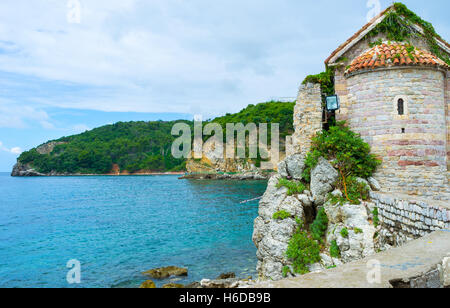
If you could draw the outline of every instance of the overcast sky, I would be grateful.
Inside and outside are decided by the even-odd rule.
[[[300,83],[307,74],[321,72],[324,67],[323,62],[334,49],[364,25],[375,0],[313,1],[286,0],[45,0],[0,0],[0,171],[9,171],[18,154],[48,140],[80,132],[101,125],[119,121],[188,118],[200,113],[206,118],[240,110],[247,105],[282,97],[295,97]],[[423,18],[432,22],[439,33],[448,40],[450,36],[450,25],[448,21],[449,1],[411,1],[404,2]],[[78,1],[81,5],[79,24],[72,8]],[[382,10],[392,2],[380,1]]]

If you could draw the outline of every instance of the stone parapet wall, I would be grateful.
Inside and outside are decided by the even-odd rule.
[[[378,216],[383,229],[381,236],[391,237],[391,245],[400,245],[410,240],[418,238],[437,230],[450,230],[450,205],[446,202],[439,201],[421,198],[405,195],[378,193],[380,192],[371,192],[371,196],[372,201],[378,209]]]
[[[301,85],[298,94],[297,102],[294,108],[294,124],[295,132],[292,137],[288,142],[290,142],[288,154],[298,153],[305,154],[310,150],[312,137],[318,132],[322,130],[322,98],[320,84],[313,84],[309,83],[306,85]]]

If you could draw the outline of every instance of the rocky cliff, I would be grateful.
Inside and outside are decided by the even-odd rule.
[[[44,174],[38,172],[29,165],[27,164],[23,164],[19,162],[15,164],[12,171],[11,176],[34,177],[32,176],[44,176]]]
[[[194,174],[198,173],[202,174],[227,173],[239,173],[243,174],[248,173],[261,173],[262,170],[256,166],[256,159],[226,158],[224,149],[229,145],[224,145],[219,148],[217,146],[218,142],[214,138],[210,138],[203,144],[202,153],[202,159],[196,159],[192,158],[187,160],[186,167],[187,172]],[[284,152],[280,152],[280,158],[270,160],[276,171],[279,161],[285,157]]]
[[[320,241],[320,261],[308,265],[309,271],[314,271],[332,267],[368,256],[374,253],[376,249],[383,249],[379,244],[375,235],[379,227],[374,225],[373,211],[375,206],[372,202],[363,202],[358,205],[348,203],[342,204],[334,204],[331,196],[342,196],[342,191],[335,189],[339,174],[327,160],[321,158],[316,167],[312,170],[310,182],[303,191],[292,193],[287,185],[280,185],[288,179],[292,179],[291,183],[299,183],[303,180],[301,175],[305,167],[301,154],[288,157],[280,163],[277,174],[272,177],[269,181],[267,189],[259,205],[259,214],[254,223],[253,241],[257,248],[258,263],[257,268],[260,279],[278,280],[290,275],[296,275],[292,266],[294,261],[288,258],[286,252],[293,237],[301,222],[307,231],[317,218],[317,213],[323,209],[326,214],[328,221],[324,237]],[[375,180],[371,179],[372,187],[367,180],[360,179],[370,189],[380,189]],[[287,213],[280,219],[277,213]]]

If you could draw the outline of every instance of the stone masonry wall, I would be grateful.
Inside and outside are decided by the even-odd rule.
[[[447,126],[445,113],[444,82],[444,73],[437,70],[408,68],[403,69],[376,71],[351,76],[344,81],[340,76],[336,77],[340,85],[346,84],[346,90],[343,85],[338,91],[348,91],[346,100],[341,111],[336,114],[337,120],[347,120],[351,128],[362,136],[371,146],[373,152],[384,160],[375,176],[382,186],[384,191],[431,197],[444,200],[450,200],[450,191],[447,178]],[[399,116],[397,111],[396,102],[401,96],[405,101],[405,115]]]
[[[371,192],[371,198],[378,210],[378,214],[382,228],[380,236],[384,237],[383,241],[388,241],[391,246],[401,245],[413,239],[416,239],[434,231],[441,230],[450,230],[450,205],[446,202],[424,199],[405,195],[377,193],[378,192]]]
[[[449,175],[450,169],[450,71],[447,72],[446,85],[446,111],[447,131],[447,171]],[[447,177],[449,177],[448,174]]]
[[[294,154],[306,154],[309,150],[311,146],[311,139],[316,133],[322,130],[322,101],[320,84],[310,84],[300,86],[297,102],[294,109],[294,122],[295,132],[291,138],[288,138],[289,148],[287,152],[287,156]]]

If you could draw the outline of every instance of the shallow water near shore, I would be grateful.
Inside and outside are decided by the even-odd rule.
[[[173,281],[184,284],[206,278],[214,278],[224,272],[234,272],[240,277],[256,276],[256,249],[252,242],[253,220],[257,217],[258,200],[240,205],[242,201],[258,197],[264,193],[267,183],[263,181],[212,181],[178,180],[177,176],[72,177],[14,178],[5,173],[0,173],[0,287],[137,287],[146,279],[141,272],[158,267],[173,265],[189,268],[189,276],[184,278],[174,278],[156,282],[158,286]],[[68,270],[66,265],[71,258],[81,262],[81,285],[68,285],[66,278]]]

